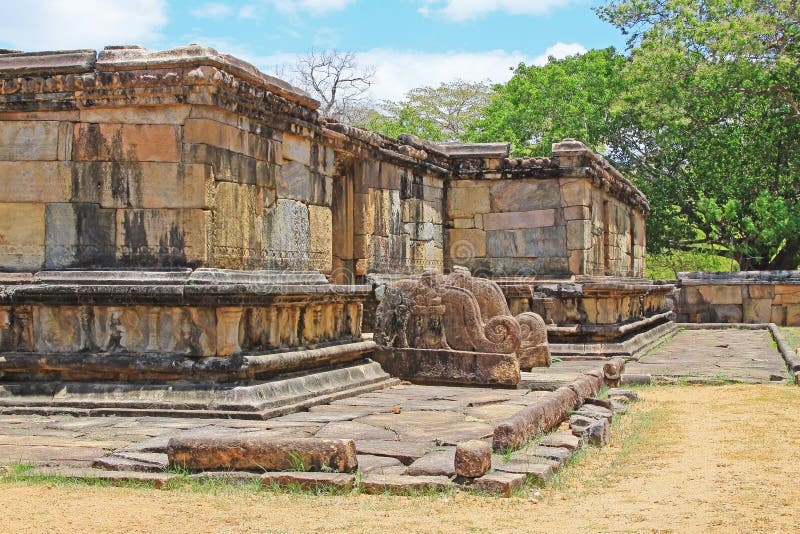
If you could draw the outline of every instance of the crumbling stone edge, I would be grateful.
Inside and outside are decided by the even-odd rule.
[[[536,436],[554,429],[569,416],[570,412],[583,404],[586,398],[595,397],[604,384],[616,386],[623,371],[625,363],[622,358],[611,358],[603,367],[603,371],[595,370],[589,371],[566,386],[561,387],[539,401],[521,410],[511,417],[495,426],[493,434],[493,451],[498,452],[519,449]]]

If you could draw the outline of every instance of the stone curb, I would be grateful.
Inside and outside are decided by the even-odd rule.
[[[767,327],[776,343],[779,351],[783,357],[791,374],[800,371],[800,357],[791,347],[782,336],[778,327],[775,323],[769,323]]]

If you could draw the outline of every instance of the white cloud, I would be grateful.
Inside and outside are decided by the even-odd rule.
[[[448,19],[459,22],[477,18],[497,11],[501,11],[513,15],[541,15],[549,13],[553,8],[563,7],[569,4],[574,0],[423,0],[423,4],[418,10],[421,14],[428,16],[435,14],[439,14]]]
[[[296,16],[302,14],[321,15],[333,11],[341,11],[358,0],[272,0],[277,10],[286,15]]]
[[[238,19],[257,19],[258,17],[255,6],[251,4],[245,4],[239,9],[238,14]]]
[[[551,55],[559,59],[572,55],[584,53],[587,49],[578,43],[558,43],[551,46],[540,55],[531,55],[516,51],[495,50],[480,52],[447,52],[439,53],[377,49],[356,53],[358,63],[363,66],[371,65],[376,67],[375,82],[369,91],[373,100],[399,100],[411,89],[422,86],[433,86],[459,79],[470,81],[488,81],[492,83],[502,83],[508,81],[513,74],[513,69],[521,62],[530,65],[545,65]],[[226,50],[270,73],[274,73],[279,66],[295,63],[297,55],[286,53],[264,56],[250,54],[245,50],[234,51]]]
[[[119,44],[147,44],[160,38],[160,32],[167,22],[165,0],[82,0],[79,7],[75,2],[52,0],[4,1],[0,18],[0,47],[8,47],[30,51],[85,48],[101,48],[106,45]]]
[[[224,18],[231,14],[231,8],[227,4],[211,2],[203,4],[197,8],[190,11],[193,16],[198,18],[219,19]]]

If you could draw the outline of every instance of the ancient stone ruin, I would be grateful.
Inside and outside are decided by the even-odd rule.
[[[516,386],[522,371],[549,364],[551,354],[567,357],[629,355],[652,340],[631,345],[613,344],[668,322],[667,295],[673,287],[644,281],[646,199],[629,181],[585,145],[570,139],[554,145],[552,158],[509,159],[507,144],[435,144],[406,135],[395,139],[322,119],[309,95],[235,58],[195,44],[159,53],[134,46],[74,51],[0,54],[0,319],[2,404],[33,406],[90,406],[97,413],[151,410],[175,413],[199,410],[218,415],[250,413],[265,417],[396,383],[398,377],[421,381]]]

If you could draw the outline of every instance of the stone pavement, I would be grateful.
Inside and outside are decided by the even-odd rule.
[[[748,383],[782,382],[788,377],[786,365],[769,331],[765,329],[756,330],[729,328],[710,330],[680,330],[669,341],[645,355],[637,362],[629,362],[626,367],[626,373],[636,374],[641,373],[667,378],[684,378],[711,381],[721,380]]]
[[[349,438],[355,440],[362,468],[384,470],[395,473],[430,453],[435,453],[413,471],[421,473],[443,470],[437,461],[444,455],[450,456],[450,462],[444,462],[452,471],[452,453],[456,443],[472,439],[490,439],[495,425],[548,393],[516,389],[502,389],[402,385],[314,407],[309,410],[267,420],[199,419],[153,417],[100,417],[78,418],[61,415],[0,415],[0,464],[31,462],[42,465],[86,467],[98,463],[104,467],[160,471],[166,464],[166,445],[170,437],[202,434],[212,436],[229,434],[254,433],[276,437],[304,437]]]

